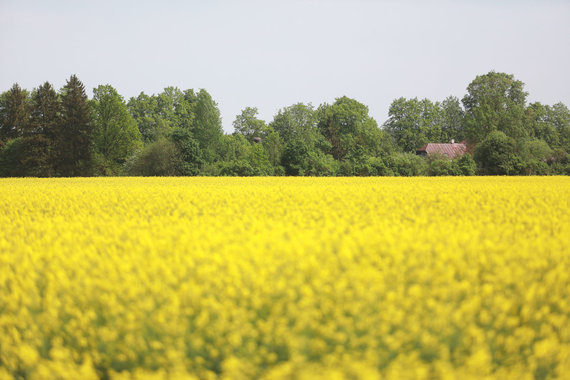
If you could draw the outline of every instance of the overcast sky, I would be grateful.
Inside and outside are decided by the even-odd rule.
[[[386,120],[391,101],[402,96],[442,100],[449,95],[463,97],[466,87],[476,76],[493,70],[512,74],[526,84],[529,100],[552,104],[561,101],[570,107],[570,0],[541,1],[491,0],[438,1],[308,0],[222,1],[82,1],[76,0],[44,1],[0,0],[0,91],[7,91],[15,82],[30,90],[47,80],[59,89],[74,72],[83,81],[91,98],[93,88],[100,84],[111,84],[127,99],[140,93],[154,94],[171,85],[183,89],[204,87],[218,103],[226,132],[231,132],[234,118],[246,106],[258,107],[262,119],[270,121],[278,109],[299,102],[311,102],[316,106],[344,95],[357,99],[368,106],[373,117],[381,124]]]

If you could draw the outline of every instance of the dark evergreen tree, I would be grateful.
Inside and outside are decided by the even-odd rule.
[[[77,176],[90,174],[89,169],[92,154],[93,136],[92,128],[90,120],[88,100],[84,86],[77,76],[72,75],[62,90],[62,107],[61,122],[58,129],[56,147],[57,151],[56,168],[57,173],[61,176]]]
[[[3,94],[0,104],[0,141],[4,143],[17,137],[21,136],[23,131],[27,126],[30,120],[30,109],[28,93],[17,84],[14,84],[10,90]]]
[[[0,150],[0,177],[20,177],[24,175],[24,169],[22,165],[24,149],[22,143],[22,138],[18,137],[7,142]]]
[[[54,147],[55,139],[60,120],[60,115],[61,107],[58,95],[50,83],[46,82],[32,93],[32,99],[31,120],[22,131],[24,156],[22,164],[25,169],[25,174],[33,176],[46,177],[54,175]]]

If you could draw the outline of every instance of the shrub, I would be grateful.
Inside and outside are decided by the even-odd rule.
[[[124,170],[130,175],[147,176],[170,176],[179,175],[180,159],[180,153],[176,146],[172,141],[163,138],[148,145],[139,153],[129,159]]]
[[[498,175],[515,175],[521,173],[523,166],[522,160],[516,153],[516,145],[514,140],[501,131],[492,131],[487,138],[478,145],[475,150],[474,158],[480,170],[481,174]]]
[[[452,162],[454,175],[465,176],[472,176],[476,174],[477,167],[476,163],[470,153],[466,153],[458,157],[455,157]]]
[[[247,160],[235,160],[234,161],[224,162],[221,164],[220,171],[220,175],[225,176],[252,176],[256,175],[254,169]]]
[[[412,153],[397,153],[388,157],[388,168],[391,169],[396,176],[419,176],[427,174],[427,163],[423,158],[416,155]]]

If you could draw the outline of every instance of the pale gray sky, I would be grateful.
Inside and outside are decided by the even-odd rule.
[[[205,88],[219,104],[225,132],[231,132],[233,119],[246,106],[258,107],[262,118],[269,122],[278,109],[299,102],[311,102],[316,106],[344,95],[355,98],[369,106],[372,116],[381,124],[386,120],[390,102],[399,96],[442,100],[449,95],[463,97],[466,87],[476,76],[493,70],[510,73],[526,84],[529,100],[551,104],[561,101],[570,107],[570,1],[518,1],[514,0],[414,1],[335,0],[195,1],[90,1],[68,0],[50,1],[0,0],[0,91],[7,91],[15,81],[30,90],[47,80],[59,89],[73,72],[82,80],[91,96],[93,88],[100,84],[111,84],[127,99],[143,91],[148,94],[157,93],[170,84],[182,88]]]

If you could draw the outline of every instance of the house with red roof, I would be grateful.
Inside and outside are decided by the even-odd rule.
[[[467,152],[467,145],[465,141],[457,143],[453,140],[449,143],[429,143],[422,147],[416,150],[416,154],[420,156],[429,156],[435,154],[443,155],[451,159],[464,154]]]

